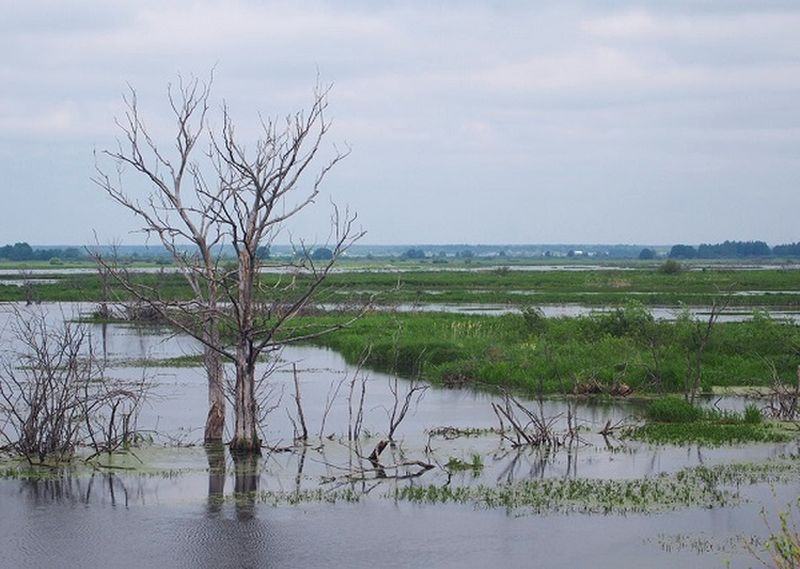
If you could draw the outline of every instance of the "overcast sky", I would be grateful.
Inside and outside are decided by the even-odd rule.
[[[215,65],[214,101],[226,100],[245,134],[261,114],[275,117],[309,105],[316,76],[334,84],[330,97],[331,134],[324,145],[349,144],[353,152],[328,178],[318,207],[289,228],[296,236],[324,238],[330,198],[358,211],[368,243],[692,243],[761,238],[773,244],[800,240],[800,1],[511,2],[309,2],[142,0],[136,2],[0,0],[0,85],[1,244],[21,240],[37,244],[79,244],[93,241],[93,229],[102,241],[144,242],[134,219],[91,184],[95,151],[115,146],[114,117],[124,113],[121,97],[128,83],[137,89],[142,112],[165,145],[172,135],[164,104],[167,85],[179,74],[205,77]]]

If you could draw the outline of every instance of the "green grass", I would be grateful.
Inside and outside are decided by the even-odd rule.
[[[703,415],[702,410],[684,399],[677,397],[665,397],[651,402],[647,407],[646,412],[647,418],[651,421],[662,423],[691,423],[699,420]]]
[[[530,393],[571,393],[579,385],[594,381],[602,385],[625,383],[640,393],[682,393],[689,373],[687,354],[694,354],[691,331],[693,324],[687,321],[670,322],[654,321],[639,306],[608,313],[576,318],[528,319],[523,315],[484,316],[432,313],[370,313],[346,329],[319,339],[317,343],[338,351],[352,364],[366,356],[366,364],[373,369],[405,375],[419,375],[433,382],[448,385],[502,386]],[[701,387],[706,391],[716,386],[766,386],[773,381],[773,368],[784,382],[796,382],[796,367],[800,359],[800,326],[759,316],[750,322],[717,323],[703,354]],[[336,316],[316,316],[297,319],[293,324],[297,331],[309,332],[337,321]]]
[[[693,443],[714,446],[737,444],[767,442],[773,443],[786,442],[797,438],[797,433],[791,433],[781,426],[769,423],[764,423],[762,413],[756,405],[748,404],[743,412],[696,407],[680,397],[664,397],[650,402],[645,409],[645,415],[649,423],[630,429],[625,433],[625,437],[654,444],[671,444],[676,445]]]
[[[750,443],[774,443],[787,442],[797,437],[782,429],[768,425],[757,425],[745,423],[727,423],[702,421],[690,423],[651,423],[634,429],[625,436],[635,440],[639,440],[653,444],[669,444],[673,445],[692,444],[701,444],[705,446],[717,446]]]

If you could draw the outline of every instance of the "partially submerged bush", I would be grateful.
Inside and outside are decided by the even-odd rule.
[[[3,447],[27,459],[31,463],[70,460],[79,446],[85,445],[97,452],[110,452],[130,442],[134,435],[135,419],[148,387],[147,382],[122,384],[105,378],[103,364],[94,358],[89,333],[83,326],[68,322],[58,327],[48,326],[44,312],[17,312],[10,328],[20,351],[5,353],[0,360],[0,440],[8,443]]]

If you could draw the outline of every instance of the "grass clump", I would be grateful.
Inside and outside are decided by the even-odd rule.
[[[648,406],[646,412],[647,424],[630,430],[625,434],[628,438],[656,444],[680,444],[695,443],[713,446],[748,443],[768,442],[775,443],[786,442],[792,439],[792,434],[772,424],[764,424],[761,410],[756,405],[748,404],[743,412],[724,410],[699,408],[678,397],[665,397],[652,402]]]
[[[664,397],[656,400],[650,403],[647,408],[646,413],[648,420],[660,423],[690,423],[695,422],[701,419],[703,415],[702,410],[683,399],[678,397]]]
[[[689,423],[652,423],[633,429],[627,434],[629,438],[655,444],[672,444],[676,445],[693,443],[702,444],[706,446],[717,446],[748,443],[778,443],[791,441],[792,437],[789,433],[767,425],[757,424],[722,422],[710,422],[704,421]]]
[[[479,454],[473,453],[469,462],[455,457],[450,457],[444,468],[450,472],[456,472],[471,471],[475,474],[479,473],[483,470],[484,466],[483,460]]]
[[[748,424],[761,424],[763,420],[763,415],[760,409],[756,405],[752,404],[748,404],[745,408],[743,417],[743,421]]]

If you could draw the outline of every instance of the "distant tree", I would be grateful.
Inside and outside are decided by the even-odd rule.
[[[474,257],[474,254],[472,250],[468,249],[464,249],[456,254],[457,257],[461,258],[470,259]]]
[[[674,245],[671,249],[669,253],[669,257],[673,259],[692,259],[698,256],[697,250],[693,247],[688,245]]]
[[[768,245],[762,241],[731,241],[727,240],[721,243],[711,244],[701,244],[697,250],[697,257],[706,259],[725,258],[766,257],[771,255],[772,251]]]
[[[405,259],[425,259],[426,257],[425,250],[412,248],[407,250],[403,253],[401,257]]]
[[[262,245],[257,248],[256,253],[256,257],[260,260],[270,259],[270,249],[269,245]]]
[[[14,260],[31,260],[34,256],[33,250],[29,244],[24,242],[18,242],[13,245],[9,259]]]
[[[78,259],[81,257],[81,253],[79,249],[72,247],[74,248],[68,248],[64,250],[61,256],[65,259],[72,260]]]
[[[324,247],[316,248],[311,255],[311,260],[319,260],[328,261],[334,259],[334,253],[331,249]]]
[[[639,254],[638,258],[641,260],[650,260],[655,259],[656,255],[655,251],[653,249],[647,248],[643,248]]]
[[[800,256],[800,242],[796,242],[798,243],[783,244],[775,246],[772,251],[774,256],[790,257],[795,256]]]

